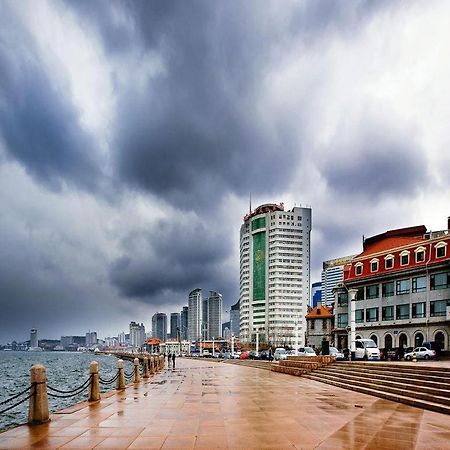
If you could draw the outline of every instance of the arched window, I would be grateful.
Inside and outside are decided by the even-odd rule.
[[[379,267],[379,260],[377,258],[373,258],[370,262],[370,268],[371,272],[377,272]]]
[[[363,263],[360,262],[355,264],[355,275],[361,275],[363,272]]]
[[[372,335],[371,337],[370,335],[370,339],[372,339],[378,347],[378,337],[376,335]]]
[[[391,335],[389,334],[388,333],[385,337],[385,349],[387,350],[391,350],[393,346],[393,340]]]
[[[355,339],[361,339],[361,336],[357,335],[356,335]]]
[[[407,346],[407,335],[403,333],[399,335],[399,347],[402,348],[406,348]]]
[[[444,333],[439,331],[435,335],[435,341],[437,349],[438,349],[441,351],[443,351],[445,347],[445,338]]]
[[[414,340],[414,347],[417,347],[421,346],[424,340],[423,334],[419,332],[417,333],[416,334]]]
[[[400,265],[403,266],[407,265],[409,264],[409,260],[410,252],[406,250],[404,250],[404,251],[400,253]]]
[[[436,254],[436,258],[442,258],[446,256],[446,253],[447,243],[442,241],[435,245]]]
[[[421,246],[414,250],[416,263],[424,262],[425,260],[425,247],[423,247]]]
[[[394,255],[390,254],[385,257],[385,269],[390,269],[394,267]]]

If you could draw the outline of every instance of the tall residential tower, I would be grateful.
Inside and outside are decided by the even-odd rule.
[[[312,222],[311,207],[296,207],[286,212],[283,204],[266,204],[260,206],[245,216],[240,232],[240,339],[244,342],[253,342],[258,332],[260,342],[265,340],[275,345],[293,345],[297,326],[299,344],[304,345],[305,340],[307,307],[310,299],[310,234]]]

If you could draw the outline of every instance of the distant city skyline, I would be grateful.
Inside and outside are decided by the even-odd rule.
[[[441,215],[448,215],[450,192],[448,147],[450,118],[448,84],[450,68],[443,56],[450,50],[450,2],[332,2],[321,0],[294,2],[240,2],[173,2],[162,8],[160,2],[17,2],[4,0],[0,22],[0,88],[0,342],[27,339],[33,327],[43,336],[57,339],[91,329],[106,337],[128,329],[130,321],[141,321],[148,329],[154,312],[180,312],[189,293],[198,286],[222,293],[224,312],[239,300],[239,228],[251,205],[280,202],[298,206],[311,205],[315,215],[311,240],[311,280],[319,282],[323,261],[359,252],[363,237],[406,226],[425,224],[435,231],[446,227]]]

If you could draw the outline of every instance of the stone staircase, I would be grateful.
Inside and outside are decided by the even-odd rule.
[[[301,376],[310,372],[326,366],[334,362],[334,358],[329,356],[318,356],[314,357],[296,356],[289,356],[287,360],[282,360],[277,363],[276,362],[271,364],[271,370],[276,372],[288,374],[297,376]]]
[[[450,414],[450,369],[426,366],[422,366],[418,363],[414,365],[406,363],[402,364],[361,362],[336,362],[332,364],[323,365],[308,370],[302,366],[298,367],[299,373],[285,372],[297,375],[301,375],[313,380],[356,391],[421,408],[443,413]],[[282,361],[289,366],[289,361]]]

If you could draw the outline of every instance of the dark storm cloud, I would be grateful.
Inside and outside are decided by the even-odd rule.
[[[172,223],[168,221],[160,221],[153,231],[132,232],[123,240],[122,245],[125,254],[116,260],[110,267],[110,279],[124,296],[140,298],[145,302],[158,303],[165,292],[169,291],[187,294],[192,288],[206,284],[215,283],[214,289],[219,290],[225,288],[230,274],[222,272],[222,265],[230,250],[230,245],[226,238],[200,224],[180,223]]]
[[[374,131],[369,131],[359,136],[359,130],[353,130],[354,136],[353,141],[342,143],[333,142],[333,151],[328,154],[332,156],[324,167],[322,173],[325,177],[330,188],[345,196],[350,195],[356,198],[365,198],[371,201],[376,201],[388,197],[413,197],[423,187],[428,176],[428,166],[424,151],[417,144],[407,133],[400,135],[389,126],[381,126]]]
[[[51,189],[59,189],[62,183],[66,183],[90,190],[96,190],[101,181],[101,173],[96,155],[97,146],[93,137],[80,126],[79,113],[69,100],[69,95],[54,83],[48,74],[31,37],[8,10],[7,6],[3,4],[1,24],[14,27],[14,33],[0,32],[0,138],[8,156],[20,162],[34,178]]]

